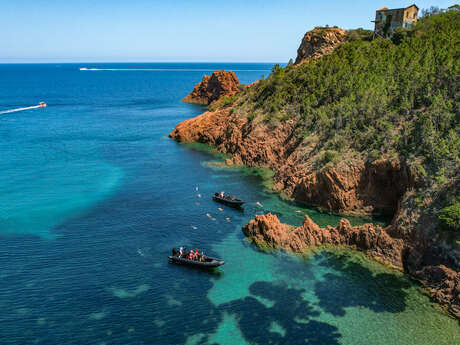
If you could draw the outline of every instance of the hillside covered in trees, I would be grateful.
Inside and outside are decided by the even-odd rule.
[[[421,185],[416,200],[421,206],[431,202],[433,198],[439,197],[436,213],[447,207],[440,218],[444,227],[460,231],[459,181],[460,155],[460,113],[458,109],[460,65],[460,15],[456,10],[444,13],[424,16],[413,30],[399,30],[392,39],[378,39],[371,41],[365,33],[349,32],[350,39],[331,54],[299,66],[290,65],[285,68],[276,65],[269,77],[231,99],[223,99],[220,106],[232,106],[232,112],[247,114],[249,121],[263,121],[273,128],[279,126],[286,120],[295,120],[295,136],[305,141],[316,141],[316,151],[313,158],[319,167],[358,156],[366,160],[389,159],[401,159],[414,167],[420,178]]]

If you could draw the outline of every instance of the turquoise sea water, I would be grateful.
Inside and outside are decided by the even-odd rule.
[[[205,74],[216,69],[234,69],[242,82],[249,83],[270,72],[271,64],[70,64],[0,65],[0,111],[48,102],[47,108],[0,115],[0,344],[375,344],[460,344],[460,324],[439,309],[416,283],[405,276],[365,259],[362,255],[346,250],[321,251],[305,259],[283,252],[263,253],[245,241],[240,228],[257,213],[276,212],[285,223],[300,224],[305,213],[321,225],[338,224],[339,217],[285,202],[263,188],[262,179],[249,169],[221,169],[209,164],[216,158],[207,152],[171,141],[167,136],[177,123],[202,112],[204,108],[179,102]],[[168,264],[166,257],[177,244],[197,247],[226,260],[226,265],[212,273]],[[243,212],[222,207],[211,200],[211,195],[222,189],[249,201]],[[150,69],[146,71],[80,71],[79,67]],[[360,223],[366,220],[353,218],[351,222]]]

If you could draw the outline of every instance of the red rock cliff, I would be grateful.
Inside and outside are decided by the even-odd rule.
[[[239,81],[235,73],[234,72],[221,70],[222,71],[214,71],[210,77],[205,75],[200,83],[196,84],[192,92],[182,100],[185,102],[208,105],[217,100],[223,96],[229,96],[233,95],[239,91],[238,87]]]
[[[297,51],[297,57],[294,64],[299,64],[307,61],[311,59],[317,59],[332,52],[337,46],[345,40],[346,35],[346,31],[340,28],[319,28],[319,27],[309,31],[305,34]]]
[[[282,191],[295,200],[318,206],[331,211],[346,213],[369,214],[393,214],[400,199],[408,187],[414,184],[414,174],[401,162],[384,160],[366,163],[359,159],[339,163],[319,170],[312,166],[310,159],[316,155],[315,147],[298,140],[294,134],[295,126],[294,122],[289,120],[274,128],[263,122],[250,122],[245,115],[231,114],[228,109],[220,109],[214,112],[207,112],[197,117],[182,122],[170,133],[170,137],[183,142],[195,141],[212,145],[223,152],[232,154],[234,163],[257,167],[267,167],[274,171],[275,190]]]

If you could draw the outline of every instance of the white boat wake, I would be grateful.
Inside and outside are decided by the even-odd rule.
[[[118,69],[112,68],[87,68],[83,67],[78,69],[81,71],[171,71],[192,72],[212,72],[215,70],[213,69],[177,69],[171,68],[173,69],[166,69],[168,68],[163,69],[145,68],[146,69],[138,68],[131,68],[127,69],[119,68]],[[268,70],[233,70],[231,71],[238,72],[261,72],[270,71]]]
[[[12,109],[1,111],[0,110],[0,114],[4,114],[16,112],[28,110],[41,108],[45,108],[46,107],[46,103],[42,102],[41,101],[39,105],[26,107]]]

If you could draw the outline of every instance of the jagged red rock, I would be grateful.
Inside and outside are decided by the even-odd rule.
[[[330,53],[346,39],[346,31],[340,28],[324,28],[319,27],[307,32],[304,36],[300,45],[297,51],[297,57],[295,63],[296,65],[314,59],[314,60],[320,58],[325,55]]]
[[[224,96],[231,96],[239,91],[238,85],[240,84],[235,72],[221,70],[219,71],[214,71],[211,76],[205,75],[200,83],[196,84],[192,92],[182,100],[185,102],[208,105]]]
[[[295,252],[301,252],[310,247],[318,246],[326,244],[340,245],[344,245],[360,249],[365,251],[371,256],[382,261],[389,262],[396,267],[403,267],[402,253],[405,247],[403,240],[392,238],[382,227],[371,224],[367,224],[353,227],[347,219],[342,219],[337,227],[331,227],[321,228],[309,217],[305,216],[303,224],[298,228],[294,228],[288,225],[280,223],[276,215],[270,213],[265,215],[258,215],[246,225],[242,228],[245,235],[260,246],[268,246],[274,248],[281,248]]]

